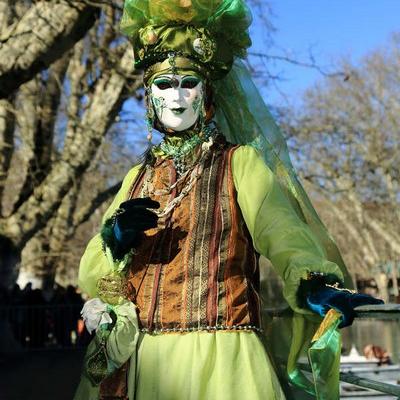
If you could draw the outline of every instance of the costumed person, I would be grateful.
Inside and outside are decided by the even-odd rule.
[[[185,400],[243,400],[299,398],[338,399],[339,327],[351,324],[355,306],[382,301],[341,288],[351,287],[351,281],[336,246],[317,216],[298,180],[289,158],[285,142],[241,61],[251,43],[248,32],[251,18],[248,8],[242,0],[191,1],[187,0],[125,0],[122,28],[133,44],[135,66],[143,69],[149,130],[156,129],[164,135],[161,144],[150,147],[143,163],[129,170],[120,190],[104,216],[101,231],[89,243],[80,263],[79,282],[81,289],[91,297],[82,311],[88,329],[97,332],[85,356],[83,375],[74,399]],[[284,295],[292,311],[288,317],[272,321],[263,315],[261,301],[259,255],[267,257],[284,282]],[[298,369],[297,360],[307,350],[312,373],[311,380]]]

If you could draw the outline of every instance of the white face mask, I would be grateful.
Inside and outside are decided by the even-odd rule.
[[[159,120],[164,127],[177,131],[183,131],[194,125],[198,120],[204,98],[203,89],[203,82],[197,76],[191,75],[179,75],[168,74],[157,77],[151,85],[151,99],[154,109]]]

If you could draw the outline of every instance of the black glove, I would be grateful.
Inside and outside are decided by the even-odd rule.
[[[103,227],[101,234],[104,242],[110,249],[113,256],[114,260],[120,260],[133,248],[138,246],[143,236],[142,233],[149,229],[157,227],[158,216],[148,208],[157,209],[161,206],[157,201],[154,201],[148,198],[140,198],[132,199],[122,203],[112,218],[106,221]]]
[[[313,311],[323,316],[332,308],[341,313],[342,315],[341,322],[338,328],[342,328],[351,325],[355,316],[355,308],[362,305],[372,305],[383,304],[383,301],[366,294],[354,293],[345,289],[338,289],[330,287],[324,287],[314,293],[310,293],[307,298],[308,307]]]
[[[336,284],[343,286],[334,275],[330,274],[313,273],[311,278],[307,280],[301,280],[297,295],[300,307],[306,307],[324,317],[331,307],[342,314],[342,319],[339,328],[342,328],[351,325],[355,316],[355,308],[362,305],[383,304],[383,301],[375,298],[370,295],[355,293],[349,290],[331,287]]]

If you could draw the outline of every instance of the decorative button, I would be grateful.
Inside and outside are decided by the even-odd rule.
[[[152,29],[148,31],[147,36],[147,43],[151,45],[155,44],[157,42],[158,38],[158,36],[157,35],[153,29]]]
[[[205,51],[203,47],[203,44],[201,38],[196,38],[193,43],[193,47],[196,52],[201,55],[204,55]]]

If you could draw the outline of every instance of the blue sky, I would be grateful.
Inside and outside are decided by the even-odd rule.
[[[308,49],[311,47],[318,63],[323,66],[328,66],[341,56],[350,56],[356,61],[373,49],[385,45],[389,39],[391,32],[400,31],[400,0],[269,0],[274,14],[272,22],[277,30],[273,36],[275,47],[266,50],[274,54],[279,53],[280,48],[293,53],[298,59],[307,60]],[[286,80],[279,83],[280,90],[291,99],[298,99],[303,91],[321,77],[319,73],[310,69],[292,66],[280,61],[272,71],[279,73]],[[266,101],[271,104],[282,102],[282,98],[274,87],[269,87]],[[256,26],[252,30],[254,50],[260,51],[264,48]]]

